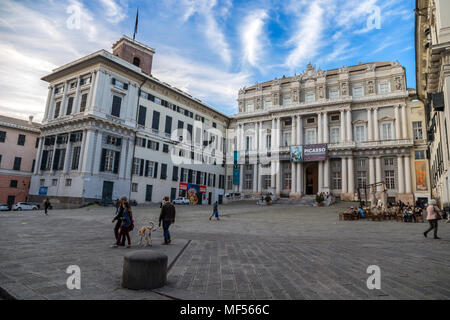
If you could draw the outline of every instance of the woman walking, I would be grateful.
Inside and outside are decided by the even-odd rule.
[[[132,225],[132,213],[130,204],[126,201],[122,202],[123,210],[122,223],[121,225],[119,234],[118,238],[114,247],[118,247],[120,240],[123,234],[125,236],[128,242],[127,248],[131,248],[131,241],[129,233],[130,229]]]
[[[438,224],[438,220],[442,219],[441,218],[439,209],[436,205],[436,200],[432,199],[431,199],[429,204],[427,208],[426,207],[427,215],[427,219],[430,225],[430,228],[423,233],[426,238],[428,233],[429,232],[434,229],[434,239],[441,239],[437,236]]]
[[[218,202],[216,201],[213,206],[213,211],[212,215],[209,218],[210,221],[214,215],[217,221],[221,220],[219,218],[218,206]]]

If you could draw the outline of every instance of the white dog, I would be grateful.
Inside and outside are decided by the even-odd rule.
[[[156,228],[154,228],[155,225],[153,221],[149,221],[149,225],[141,227],[138,232],[140,238],[139,243],[139,245],[143,245],[143,240],[145,239],[147,247],[148,246],[152,246],[151,235],[153,233],[151,232],[156,230]]]

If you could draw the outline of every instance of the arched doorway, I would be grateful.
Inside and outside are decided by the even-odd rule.
[[[316,162],[311,162],[305,166],[305,170],[304,174],[305,178],[305,194],[308,195],[312,195],[317,194],[318,190],[318,163]]]

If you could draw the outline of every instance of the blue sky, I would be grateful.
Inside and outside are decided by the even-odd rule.
[[[236,99],[239,88],[272,79],[301,73],[309,62],[323,70],[372,61],[399,61],[406,69],[408,87],[415,88],[414,34],[414,0],[286,0],[282,1],[190,0],[141,1],[133,0],[68,0],[18,1],[2,0],[0,17],[0,113],[26,118],[30,114],[40,120],[43,115],[47,93],[47,84],[39,79],[54,68],[100,49],[111,50],[111,45],[124,34],[132,36],[136,10],[139,6],[139,28],[135,39],[156,49],[153,66],[153,75],[160,79],[186,91],[226,114],[234,114],[237,109]]]

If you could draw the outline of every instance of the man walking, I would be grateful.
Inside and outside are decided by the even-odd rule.
[[[434,239],[441,239],[437,236],[438,224],[438,220],[442,219],[441,218],[439,209],[436,205],[436,200],[432,199],[431,199],[429,204],[426,210],[427,212],[427,219],[430,225],[430,228],[424,232],[424,236],[427,237],[428,232],[434,229]]]
[[[212,216],[216,216],[215,217],[217,221],[221,220],[219,218],[218,206],[218,202],[216,201],[213,206],[213,212],[211,216],[210,215],[209,220],[211,220]]]
[[[51,205],[49,198],[46,198],[45,202],[44,200],[44,212],[47,216],[48,214],[47,212],[48,210]]]
[[[162,206],[160,215],[159,220],[159,227],[161,227],[161,222],[163,227],[164,233],[164,240],[163,245],[167,245],[171,243],[171,239],[169,229],[170,225],[175,222],[175,215],[176,213],[174,205],[169,201],[169,197],[165,196],[163,200],[164,200],[164,204]]]

